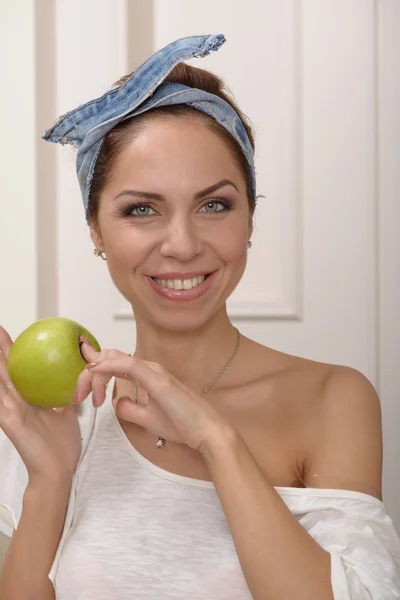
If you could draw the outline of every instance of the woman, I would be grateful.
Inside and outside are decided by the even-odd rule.
[[[243,114],[223,92],[221,82],[212,74],[181,64],[183,60],[219,49],[224,36],[202,36],[178,40],[154,55],[132,75],[121,80],[109,93],[61,117],[43,137],[50,141],[77,145],[77,173],[96,254],[106,260],[113,282],[132,305],[138,332],[134,357],[115,350],[96,351],[82,338],[82,352],[88,364],[78,379],[75,400],[80,407],[51,411],[31,407],[14,391],[5,366],[12,340],[1,330],[0,424],[3,430],[0,502],[12,508],[17,528],[10,544],[0,583],[0,596],[8,600],[34,598],[61,600],[151,598],[311,600],[400,599],[400,542],[381,500],[381,425],[379,400],[371,384],[357,371],[291,356],[263,346],[239,334],[227,316],[226,301],[243,275],[252,231],[256,196],[252,133]],[[92,401],[84,401],[92,388]]]

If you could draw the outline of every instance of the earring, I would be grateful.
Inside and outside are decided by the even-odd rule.
[[[248,246],[249,250],[252,246],[252,243],[249,239]]]
[[[99,250],[96,247],[94,250],[94,255],[103,259],[101,260],[107,260],[106,256],[104,252]]]

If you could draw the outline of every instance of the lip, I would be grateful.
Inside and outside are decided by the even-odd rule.
[[[216,271],[209,275],[209,277],[203,281],[203,283],[190,290],[172,290],[157,283],[150,277],[147,278],[152,288],[161,296],[169,300],[181,302],[194,300],[204,295],[210,288],[215,278]],[[180,279],[177,277],[167,277],[170,279]],[[188,279],[191,277],[187,276],[185,277]],[[197,275],[194,273],[193,277]]]

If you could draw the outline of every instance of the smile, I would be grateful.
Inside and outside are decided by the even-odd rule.
[[[209,275],[209,274],[186,279],[172,279],[164,280],[156,278],[151,278],[158,284],[171,290],[177,290],[175,291],[184,290],[189,290],[194,288],[202,284]]]
[[[170,300],[181,301],[187,301],[196,299],[204,295],[212,285],[216,272],[184,279],[161,279],[147,276],[147,278],[152,288],[160,295]]]

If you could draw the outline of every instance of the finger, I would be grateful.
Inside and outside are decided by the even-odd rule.
[[[82,391],[82,396],[80,397],[78,391],[78,402],[83,400],[92,392],[93,407],[100,407],[104,402],[106,395],[106,387],[109,381],[110,377],[105,376],[93,376],[89,384],[87,379],[83,378],[84,387]],[[110,351],[100,351],[100,353],[96,351],[85,336],[80,336],[81,344],[81,352],[83,357],[89,362],[100,359],[104,354]]]
[[[92,398],[94,407],[100,407],[104,403],[106,396],[106,387],[108,383],[112,376],[107,375],[103,375],[94,375],[92,382]]]
[[[83,369],[79,375],[77,379],[76,387],[75,389],[73,402],[76,404],[83,402],[87,398],[91,391],[91,386],[93,375],[93,373],[91,377],[87,369]]]
[[[74,394],[74,403],[79,403],[84,401],[91,392],[92,394],[93,406],[97,407],[101,405],[104,401],[106,393],[106,385],[108,382],[104,377],[102,380],[97,377],[88,377],[84,370],[78,378],[77,385]],[[101,354],[96,351],[85,336],[80,336],[80,350],[83,358],[88,362],[101,358]]]
[[[22,406],[26,406],[26,402],[20,395],[13,384],[9,375],[6,362],[1,353],[0,358],[0,381],[8,392],[12,393],[13,399],[14,402]]]
[[[138,381],[147,392],[157,400],[161,399],[168,390],[173,388],[177,389],[181,387],[180,383],[160,365],[129,356],[119,352],[117,356],[105,358],[99,362],[87,364],[85,369],[97,374],[102,373],[107,373],[111,375],[134,381]]]
[[[22,415],[24,414],[25,408],[20,405],[19,401],[15,398],[13,393],[10,388],[5,385],[3,381],[0,380],[0,427],[8,437],[12,436],[13,423],[15,427],[16,420],[20,420]],[[21,403],[24,402],[20,398]]]
[[[8,360],[8,356],[13,343],[13,342],[10,336],[6,330],[1,326],[0,327],[0,351],[1,353],[4,357],[6,361]]]
[[[7,408],[11,405],[10,398],[11,390],[9,386],[6,385],[4,381],[0,378],[0,405],[3,407]]]
[[[10,336],[6,330],[0,325],[0,378],[5,384],[6,388],[13,391],[13,396],[14,402],[24,406],[26,406],[26,402],[20,395],[13,384],[10,377],[7,367],[7,363],[9,355],[13,342]]]
[[[105,399],[106,393],[106,387],[111,377],[109,374],[97,374],[92,373],[85,368],[79,375],[77,381],[77,385],[74,394],[74,403],[80,403],[84,401],[92,391],[93,406],[98,407],[102,405]]]
[[[144,405],[136,403],[127,397],[121,397],[118,401],[115,407],[115,411],[117,415],[122,419],[126,421],[132,422],[146,429],[147,429],[148,425],[148,414],[147,407]]]
[[[85,369],[79,376],[74,396],[74,403],[81,403],[88,395],[92,390],[93,394],[92,397],[94,406],[98,407],[102,405],[106,396],[106,388],[113,374],[104,373],[96,376],[92,373],[90,377],[85,373]],[[98,352],[90,344],[86,337],[80,335],[82,356],[87,359],[94,358],[98,361],[103,361],[106,359],[120,356],[125,357],[125,354],[117,350],[111,349],[104,349]]]
[[[101,354],[97,352],[90,343],[88,339],[84,336],[80,336],[80,343],[81,341],[80,347],[81,353],[84,359],[88,362],[90,362],[98,360]]]
[[[8,424],[10,417],[10,403],[9,398],[10,390],[4,384],[0,379],[0,430],[3,430],[7,436],[11,433],[8,431]]]
[[[7,368],[7,364],[5,358],[3,354],[0,354],[0,379],[2,379],[6,386],[11,387],[9,388],[13,387],[13,384],[9,375],[8,369]]]

